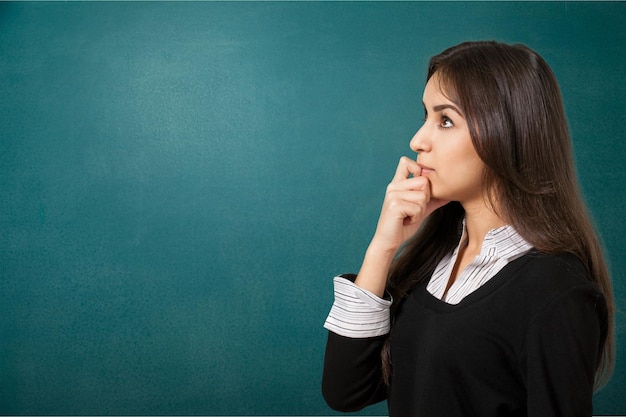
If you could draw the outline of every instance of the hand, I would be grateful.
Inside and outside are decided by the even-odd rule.
[[[407,157],[401,157],[394,178],[388,186],[376,231],[371,245],[394,253],[405,241],[415,234],[424,219],[438,208],[449,202],[431,198],[430,182],[428,178],[421,175],[421,167],[413,160]]]

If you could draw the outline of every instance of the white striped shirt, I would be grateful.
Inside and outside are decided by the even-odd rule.
[[[357,286],[347,278],[339,276],[334,279],[335,300],[324,325],[325,328],[345,337],[362,338],[386,335],[390,329],[390,307],[393,301],[379,298],[372,293]],[[531,250],[532,246],[522,238],[511,225],[489,230],[483,241],[480,253],[460,274],[449,289],[443,301],[450,304],[456,304],[486,283],[510,262]],[[442,299],[460,248],[467,238],[465,228],[458,244],[454,251],[440,261],[426,288],[433,296]]]

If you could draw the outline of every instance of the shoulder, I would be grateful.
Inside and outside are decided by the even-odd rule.
[[[552,254],[548,254],[537,252],[531,252],[523,257],[518,269],[516,270],[521,285],[527,285],[538,290],[560,292],[569,288],[576,287],[587,287],[590,289],[595,289],[592,279],[586,268],[576,255],[570,253]]]
[[[512,289],[519,301],[525,305],[529,314],[549,311],[555,308],[560,308],[570,310],[584,310],[587,306],[592,310],[601,309],[605,305],[602,293],[597,287],[586,268],[577,256],[570,253],[554,254],[548,254],[533,252],[524,256],[511,278]]]

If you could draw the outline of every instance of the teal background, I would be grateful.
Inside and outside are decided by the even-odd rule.
[[[596,414],[626,414],[626,341],[625,173],[626,55],[626,3],[496,2],[1,2],[0,17],[0,415],[330,415],[319,390],[326,331],[321,327],[332,302],[332,276],[357,269],[374,228],[385,188],[401,155],[411,155],[407,144],[422,119],[421,98],[427,58],[462,40],[485,39],[526,43],[547,58],[561,82],[573,136],[579,177],[611,264],[617,303],[618,362],[612,382],[595,396]],[[362,414],[386,414],[384,403]]]

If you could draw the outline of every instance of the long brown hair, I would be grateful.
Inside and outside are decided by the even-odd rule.
[[[601,387],[609,378],[614,365],[613,320],[614,304],[609,274],[598,239],[581,195],[576,177],[569,131],[560,90],[551,68],[536,52],[523,45],[510,45],[493,42],[466,42],[450,48],[430,60],[427,82],[436,72],[441,83],[441,90],[464,112],[474,147],[485,165],[484,178],[486,199],[502,218],[507,220],[537,251],[550,254],[569,252],[577,256],[586,267],[591,278],[605,297],[608,307],[608,334],[596,374],[596,387]],[[394,307],[416,283],[428,279],[440,260],[455,247],[459,240],[464,210],[457,202],[441,207],[426,219],[414,237],[405,244],[390,269],[388,288],[394,296]],[[390,360],[387,346],[383,353],[383,369],[388,381],[390,373]],[[497,195],[497,206],[492,198]]]

